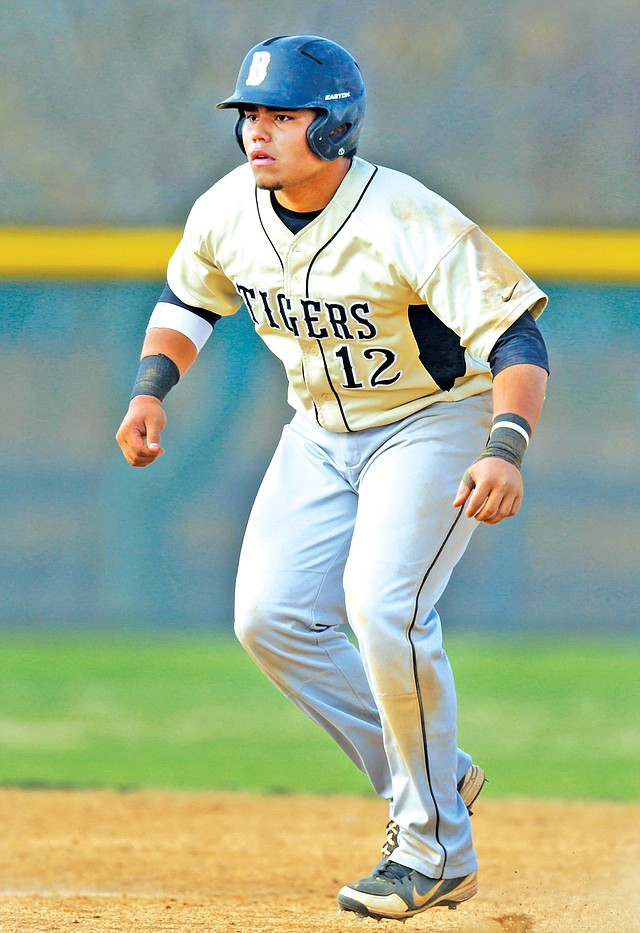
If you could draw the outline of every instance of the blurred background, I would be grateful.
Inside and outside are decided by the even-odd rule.
[[[231,631],[233,581],[242,532],[255,491],[289,412],[283,373],[253,333],[244,311],[220,324],[190,375],[169,397],[165,456],[148,471],[128,468],[113,439],[128,402],[144,328],[163,283],[163,269],[194,199],[242,158],[232,135],[233,115],[214,111],[214,103],[231,93],[241,60],[252,45],[273,34],[320,33],[347,46],[362,66],[370,95],[361,156],[411,173],[489,230],[545,228],[553,255],[553,231],[568,228],[606,233],[638,231],[638,52],[640,5],[632,0],[593,4],[585,0],[402,2],[292,2],[170,0],[4,0],[0,23],[0,220],[5,256],[0,255],[0,374],[0,626],[21,628],[110,626]],[[515,521],[479,530],[440,607],[451,631],[631,634],[638,619],[640,515],[638,492],[640,381],[637,362],[640,313],[637,238],[626,238],[624,270],[609,260],[568,273],[574,259],[558,239],[553,272],[532,260],[525,268],[549,294],[550,305],[541,322],[550,349],[552,372],[546,409],[525,465],[526,506]],[[104,247],[95,230],[165,230],[169,247],[151,271],[113,269],[100,277],[61,266],[42,272],[43,254],[70,228],[83,230],[75,257],[81,265]],[[26,228],[21,273],[7,257]]]

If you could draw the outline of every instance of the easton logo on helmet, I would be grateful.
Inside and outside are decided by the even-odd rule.
[[[325,101],[343,99],[349,98],[351,96],[350,92],[345,92],[343,93],[338,93],[325,95],[324,98]]]

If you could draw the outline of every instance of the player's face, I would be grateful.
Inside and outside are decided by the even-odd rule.
[[[309,147],[306,135],[308,128],[316,116],[315,111],[309,109],[297,110],[278,110],[262,106],[246,107],[242,132],[243,144],[259,188],[280,192],[278,199],[283,205],[295,210],[312,210],[324,208],[332,197],[349,167],[349,161],[343,158],[330,163],[317,156]]]

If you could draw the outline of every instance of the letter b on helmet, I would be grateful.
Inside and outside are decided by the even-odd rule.
[[[270,53],[265,51],[253,52],[253,55],[246,80],[246,86],[258,86],[263,83],[267,75],[267,71],[271,57]]]

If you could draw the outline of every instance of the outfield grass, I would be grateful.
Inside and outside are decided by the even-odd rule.
[[[346,760],[332,742],[269,684],[232,639],[195,634],[4,634],[0,638],[0,783],[9,784],[324,792],[369,793],[367,780]],[[612,645],[599,642],[485,639],[458,636],[447,643],[458,683],[460,741],[490,773],[487,795],[640,800],[640,659],[639,644]]]

